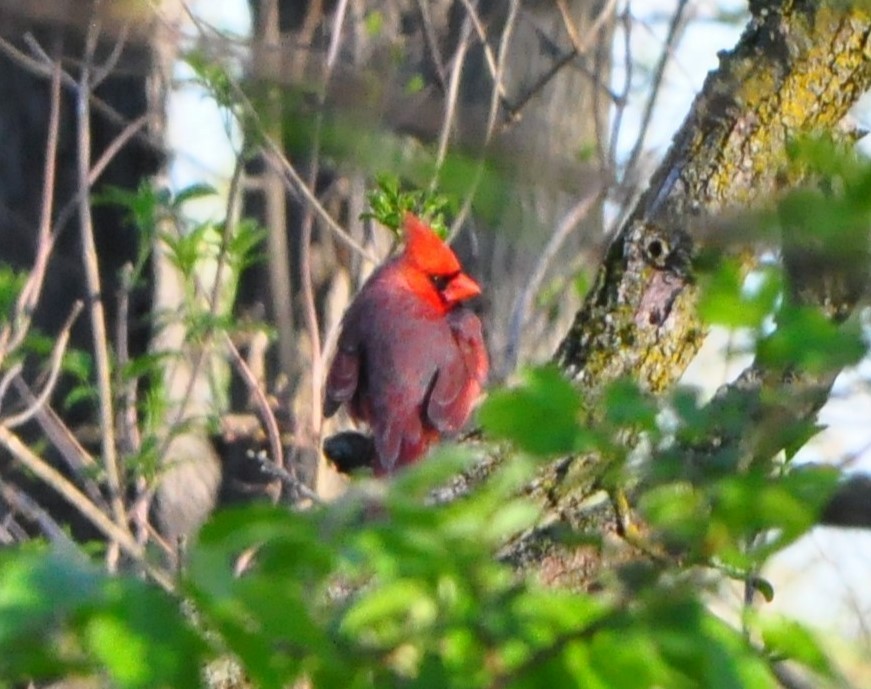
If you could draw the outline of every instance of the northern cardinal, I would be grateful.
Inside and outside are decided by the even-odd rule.
[[[466,421],[485,380],[489,365],[479,318],[463,304],[482,292],[478,284],[463,272],[457,257],[432,229],[410,212],[404,216],[405,247],[401,254],[381,265],[369,278],[344,314],[336,353],[327,376],[324,415],[330,418],[344,402],[354,420],[368,423],[373,433],[375,454],[373,469],[376,475],[384,475],[421,458],[431,444],[443,436],[457,432]]]

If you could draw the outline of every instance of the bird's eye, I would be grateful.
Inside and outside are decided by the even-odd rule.
[[[430,275],[429,277],[431,282],[437,291],[441,292],[446,288],[448,284],[454,276],[444,275]]]

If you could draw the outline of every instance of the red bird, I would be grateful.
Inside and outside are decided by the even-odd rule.
[[[327,377],[324,416],[331,417],[344,402],[354,420],[368,423],[373,433],[377,462],[373,468],[377,476],[391,473],[395,468],[417,461],[435,440],[458,431],[466,421],[485,380],[489,366],[479,318],[463,304],[482,292],[478,284],[463,272],[455,254],[426,224],[408,212],[404,219],[406,244],[403,252],[378,268],[362,288],[344,315],[336,353]]]

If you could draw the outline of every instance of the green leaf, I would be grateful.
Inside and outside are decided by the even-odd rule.
[[[426,84],[421,74],[415,74],[410,78],[406,84],[405,90],[406,94],[412,95],[420,92]]]
[[[771,615],[764,615],[759,619],[763,640],[767,650],[777,656],[797,661],[812,670],[824,676],[832,678],[832,664],[813,634],[799,622],[783,617]]]
[[[0,323],[5,322],[11,314],[13,308],[17,301],[19,294],[25,283],[27,278],[27,273],[24,271],[17,271],[7,266],[0,266]]]
[[[526,371],[521,385],[517,388],[492,391],[479,412],[478,418],[487,433],[493,437],[513,441],[519,448],[536,455],[552,455],[580,450],[580,440],[584,437],[578,424],[582,398],[574,386],[552,365]]]
[[[82,558],[79,553],[30,549],[5,551],[0,558],[0,682],[10,678],[42,679],[72,674],[86,674],[106,671],[119,687],[134,689],[171,686],[196,686],[205,656],[205,644],[187,625],[176,602],[169,599],[163,592],[135,579],[120,577],[110,578]]]
[[[429,590],[418,581],[407,579],[399,579],[367,592],[351,606],[341,621],[341,630],[348,635],[385,642],[396,642],[409,630],[431,624],[438,616],[438,607]]]
[[[763,324],[764,320],[774,312],[777,300],[782,291],[782,278],[779,270],[769,267],[755,272],[745,279],[745,272],[739,260],[729,260],[723,262],[711,273],[703,275],[699,306],[699,313],[705,322],[732,328],[745,328],[759,329]]]
[[[100,606],[85,619],[85,635],[88,645],[95,657],[119,686],[131,689],[144,689],[148,687],[191,686],[198,684],[199,675],[204,658],[205,644],[185,623],[177,603],[171,601],[159,591],[135,580],[118,579],[107,581],[108,604]]]
[[[758,576],[752,576],[747,579],[747,583],[755,590],[761,594],[765,601],[769,603],[773,601],[775,594],[774,586],[767,580]]]
[[[187,186],[176,193],[172,201],[171,205],[173,209],[178,210],[187,202],[201,198],[217,195],[217,190],[211,185],[204,183],[200,183]]]
[[[771,335],[759,342],[757,352],[761,364],[776,367],[795,366],[813,373],[824,373],[858,363],[867,351],[859,325],[853,321],[839,325],[826,318],[819,310],[811,308],[784,308],[778,316],[777,329]]]
[[[656,427],[656,419],[658,410],[654,402],[643,392],[635,381],[628,379],[622,379],[610,384],[605,392],[604,399],[606,418],[612,423],[620,427],[631,426],[645,430],[649,430]]]

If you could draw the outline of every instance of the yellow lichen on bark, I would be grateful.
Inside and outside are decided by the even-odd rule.
[[[782,3],[779,10],[768,6],[749,26],[735,50],[721,56],[720,68],[711,73],[659,170],[608,252],[589,296],[557,353],[556,360],[581,385],[595,389],[620,376],[633,376],[654,393],[667,389],[682,373],[703,341],[703,327],[695,315],[690,263],[700,218],[733,206],[742,208],[773,195],[785,166],[787,142],[798,134],[835,128],[861,94],[871,86],[871,20],[866,10],[807,3]],[[660,238],[668,253],[652,260],[644,248],[652,236]],[[664,275],[671,275],[671,286],[663,287]]]

